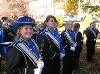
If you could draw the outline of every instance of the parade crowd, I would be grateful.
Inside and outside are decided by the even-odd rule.
[[[29,16],[22,16],[12,20],[7,17],[2,17],[0,23],[0,66],[1,64],[2,58],[6,58],[7,60],[7,74],[61,74],[73,74],[73,70],[75,69],[79,69],[80,67],[79,60],[80,62],[80,55],[82,51],[83,47],[83,36],[86,35],[86,48],[87,52],[86,57],[87,62],[91,62],[93,61],[93,57],[95,54],[95,48],[97,36],[99,32],[97,28],[96,27],[96,23],[95,21],[91,22],[88,28],[86,28],[82,34],[80,31],[80,23],[79,23],[72,21],[67,21],[64,23],[62,24],[65,26],[65,30],[63,30],[60,34],[58,30],[58,25],[59,23],[56,18],[56,17],[52,15],[48,15],[42,24],[42,27],[38,27],[37,29],[37,25],[35,21],[36,20]]]

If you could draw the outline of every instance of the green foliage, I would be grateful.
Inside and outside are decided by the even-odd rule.
[[[89,3],[84,3],[86,4],[83,4],[82,8],[84,12],[90,12],[88,13],[96,12],[100,11],[100,6],[98,5],[94,6]]]
[[[95,15],[99,17],[100,17],[100,13],[98,14]]]

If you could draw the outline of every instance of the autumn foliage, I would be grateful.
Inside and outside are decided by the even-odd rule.
[[[66,0],[66,13],[74,12],[74,14],[77,14],[78,4],[78,0]]]

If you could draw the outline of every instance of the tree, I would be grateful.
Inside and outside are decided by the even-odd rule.
[[[7,12],[9,10],[11,12],[9,12],[11,16],[13,16],[14,18],[14,16],[27,15],[28,13],[27,14],[28,7],[27,6],[30,0],[3,0],[3,2],[5,2],[7,6],[6,8]]]
[[[76,14],[76,11],[78,7],[78,0],[67,0],[66,3],[66,9],[65,7],[66,13],[69,13],[73,11],[74,14]]]
[[[60,2],[60,0],[53,0],[53,2]]]
[[[27,6],[26,8],[27,4],[26,2],[22,0],[16,1],[13,0],[12,3],[11,1],[9,7],[13,14],[14,13],[16,15],[22,15],[27,14]]]
[[[86,12],[91,13],[96,12],[100,12],[100,6],[99,5],[95,5],[95,6],[90,4],[88,1],[87,3],[83,4],[82,7],[83,11]]]

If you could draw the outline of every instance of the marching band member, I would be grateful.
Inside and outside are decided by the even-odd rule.
[[[86,54],[87,60],[88,62],[92,62],[93,58],[93,56],[95,53],[95,47],[97,35],[96,31],[94,29],[95,24],[94,23],[90,23],[90,27],[88,28],[84,31],[86,35],[87,39],[86,42],[87,52],[87,56]]]
[[[8,74],[34,74],[34,69],[37,68],[38,59],[40,58],[39,50],[37,45],[34,39],[32,39],[33,31],[33,27],[35,23],[33,19],[31,17],[25,16],[21,16],[23,17],[18,18],[18,20],[17,20],[13,23],[13,27],[17,32],[17,36],[18,36],[16,40],[15,38],[15,41],[10,44],[8,48],[9,49],[8,54]]]
[[[39,45],[41,52],[43,58],[44,66],[42,70],[42,73],[40,74],[59,74],[60,72],[60,49],[64,47],[61,47],[61,37],[57,30],[57,26],[58,22],[54,16],[50,15],[49,14],[46,18],[45,22],[46,28],[44,28],[44,30],[40,33],[39,34],[37,38],[37,41]]]
[[[99,32],[98,28],[96,26],[96,22],[94,20],[93,25],[93,31],[94,31],[96,35],[96,39]]]
[[[79,60],[81,51],[83,48],[82,49],[83,43],[82,33],[78,30],[80,29],[80,24],[79,23],[75,23],[74,25],[74,29],[73,32],[75,32],[75,41],[77,44],[78,45],[74,48],[76,49],[74,53],[74,69],[78,69],[79,67]]]
[[[73,23],[72,21],[68,21],[65,25],[65,29],[61,34],[62,40],[63,46],[64,44],[65,55],[63,59],[63,74],[72,74],[73,68],[73,58],[76,45],[75,41],[74,38],[75,40],[75,35],[73,31],[73,26],[74,28]]]

